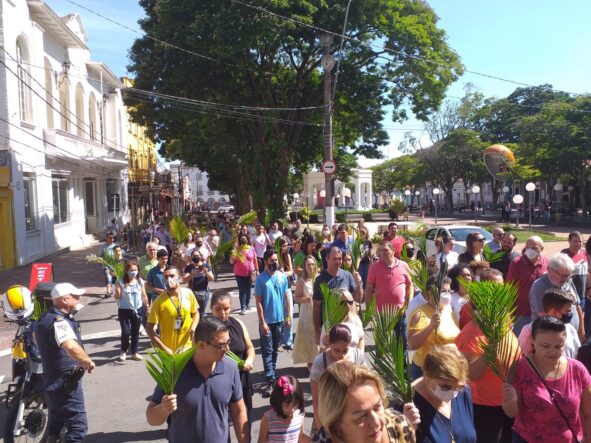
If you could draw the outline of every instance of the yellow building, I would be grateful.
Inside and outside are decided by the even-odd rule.
[[[127,134],[129,160],[128,175],[129,173],[128,198],[130,203],[131,215],[131,224],[136,225],[145,220],[145,216],[151,208],[150,193],[151,178],[156,173],[157,165],[157,152],[155,144],[146,135],[146,128],[133,122],[128,116],[127,121],[128,136]],[[133,87],[133,80],[123,76],[122,81],[125,87]]]

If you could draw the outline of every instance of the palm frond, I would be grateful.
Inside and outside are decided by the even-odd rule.
[[[323,325],[327,334],[333,326],[342,322],[348,312],[348,308],[347,304],[342,302],[340,294],[337,291],[330,289],[326,283],[321,283],[320,288],[323,298]]]
[[[519,348],[511,345],[512,326],[514,321],[518,289],[513,283],[501,284],[489,281],[473,282],[464,281],[464,285],[474,306],[473,319],[482,332],[485,338],[480,344],[485,361],[491,370],[503,381],[507,381],[509,377],[511,368],[520,354]]]
[[[427,265],[422,260],[414,259],[410,259],[407,263],[409,267],[410,271],[410,276],[414,286],[421,290],[422,294],[426,294],[428,281],[429,277],[429,273]]]
[[[233,247],[233,241],[229,241],[219,245],[216,250],[214,254],[210,256],[210,260],[212,268],[216,269],[223,259],[228,251],[230,251]]]
[[[365,329],[372,320],[376,311],[377,301],[376,297],[372,297],[370,301],[366,304],[365,310],[360,313],[360,318],[363,326]]]
[[[350,253],[352,258],[352,264],[354,270],[358,270],[360,262],[364,252],[363,240],[362,240],[358,230],[352,227],[353,231],[352,233],[353,239],[351,243],[348,247]]]
[[[125,262],[122,260],[116,260],[112,251],[108,250],[105,253],[104,257],[100,257],[94,254],[87,255],[86,260],[91,263],[96,263],[101,265],[110,269],[116,277],[117,281],[121,280],[124,274]]]
[[[281,237],[279,237],[275,240],[274,247],[278,257],[278,263],[280,268],[282,268],[284,265],[282,258],[281,249],[281,245],[280,241]]]
[[[145,361],[146,368],[152,377],[165,394],[169,395],[174,393],[175,386],[182,371],[193,355],[195,349],[192,347],[186,350],[177,352],[172,355],[157,347],[153,346],[148,351],[148,357]]]
[[[257,214],[256,211],[252,210],[242,215],[237,221],[238,226],[249,225],[255,222],[257,218]]]
[[[47,311],[47,307],[44,303],[40,302],[39,298],[35,295],[33,298],[34,305],[33,314],[31,317],[32,320],[39,320],[43,314]]]
[[[176,241],[179,246],[188,238],[189,230],[187,226],[182,217],[178,216],[174,216],[170,221],[168,226],[171,237]]]
[[[483,253],[485,258],[487,262],[491,263],[500,261],[506,254],[504,251],[500,250],[495,252],[491,251],[489,247],[487,246],[483,249]]]
[[[227,356],[234,361],[238,365],[239,369],[243,368],[245,363],[245,361],[237,355],[231,351],[229,349],[226,353],[226,357]]]
[[[370,352],[374,367],[383,377],[390,395],[394,400],[403,403],[412,402],[413,392],[410,376],[410,366],[405,356],[402,337],[397,335],[395,331],[395,326],[400,322],[405,311],[390,305],[386,305],[383,309],[375,312],[373,319],[373,336],[375,345],[374,349]]]

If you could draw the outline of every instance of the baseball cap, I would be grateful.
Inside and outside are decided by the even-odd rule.
[[[76,287],[70,283],[57,283],[53,288],[50,294],[53,299],[68,295],[75,295],[79,296],[85,293],[85,290]]]

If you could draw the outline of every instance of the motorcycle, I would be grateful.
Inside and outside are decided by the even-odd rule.
[[[6,443],[21,442],[33,442],[42,441],[47,426],[48,416],[48,408],[43,389],[42,376],[43,371],[40,355],[33,340],[34,321],[29,318],[18,320],[18,328],[11,347],[12,359],[12,381],[8,386],[5,401],[8,411],[5,425],[4,438]]]
[[[40,354],[34,339],[34,331],[36,322],[51,304],[50,292],[55,284],[51,282],[42,282],[37,285],[33,294],[25,287],[16,285],[8,289],[6,293],[2,295],[2,305],[5,314],[9,321],[15,322],[18,326],[11,348],[12,362],[12,381],[8,386],[5,399],[5,405],[8,409],[4,432],[4,439],[6,443],[21,442],[40,442],[44,440],[48,422],[48,405],[44,391],[43,380],[43,368]]]

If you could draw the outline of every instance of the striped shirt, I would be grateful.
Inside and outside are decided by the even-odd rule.
[[[298,442],[304,419],[304,414],[299,409],[294,412],[293,417],[284,419],[280,417],[273,409],[269,409],[264,415],[267,419],[268,425],[268,430],[267,443],[296,443]]]

